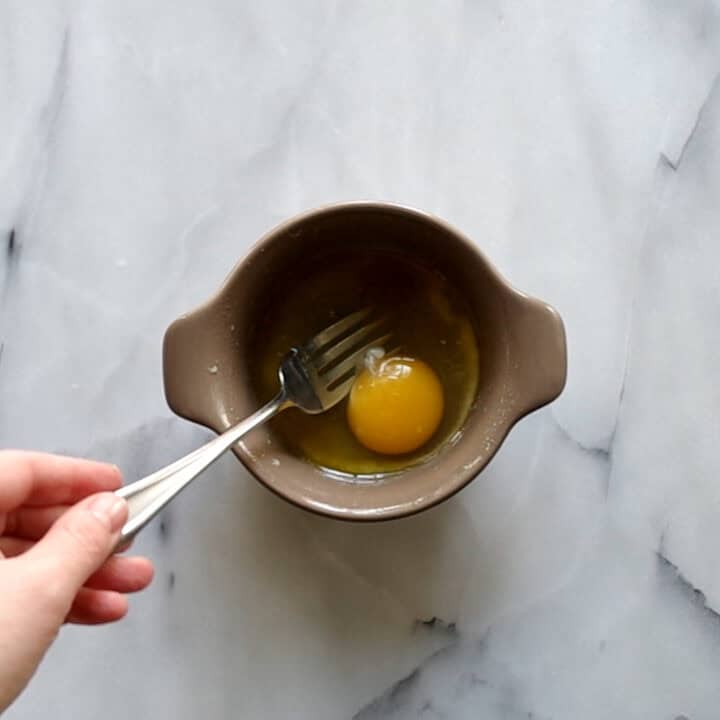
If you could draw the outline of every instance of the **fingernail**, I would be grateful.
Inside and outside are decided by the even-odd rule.
[[[89,506],[89,510],[112,532],[117,532],[122,526],[127,516],[127,503],[124,499],[119,497],[112,493],[102,493],[92,500]]]

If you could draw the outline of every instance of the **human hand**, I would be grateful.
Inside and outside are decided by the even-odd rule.
[[[120,530],[127,517],[127,503],[110,492],[121,485],[120,471],[115,467],[101,463],[46,454],[15,451],[0,451],[0,714],[24,688],[64,623],[97,624],[118,620],[127,613],[126,593],[143,589],[150,583],[153,573],[152,564],[145,558],[110,556],[118,540]]]

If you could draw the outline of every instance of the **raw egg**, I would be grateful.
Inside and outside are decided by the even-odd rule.
[[[464,297],[438,270],[420,263],[415,257],[395,249],[381,248],[368,242],[338,241],[330,251],[300,258],[270,286],[281,284],[294,299],[289,306],[286,293],[270,293],[258,300],[257,323],[249,329],[252,352],[244,359],[258,404],[268,401],[278,392],[277,368],[288,348],[299,345],[340,318],[366,307],[374,307],[374,316],[385,318],[393,341],[378,357],[378,367],[384,358],[421,360],[441,386],[441,392],[419,392],[418,404],[442,405],[442,417],[433,435],[415,451],[393,453],[381,451],[397,433],[394,420],[382,445],[366,438],[366,443],[357,438],[366,436],[359,426],[378,427],[383,416],[371,410],[367,423],[353,410],[357,429],[354,433],[348,420],[348,399],[324,413],[310,414],[293,411],[282,413],[270,422],[273,443],[282,444],[291,454],[346,479],[350,477],[371,480],[422,463],[445,446],[462,428],[474,402],[481,378],[493,376],[493,355],[480,353],[471,310]],[[413,374],[411,387],[420,387],[421,379],[430,373]],[[401,442],[403,450],[421,441]],[[357,385],[355,398],[365,395]],[[419,366],[410,363],[412,373]],[[427,385],[438,387],[432,380]],[[372,442],[378,450],[370,449]]]
[[[357,440],[366,448],[377,453],[391,455],[410,453],[424,445],[437,430],[443,417],[444,405],[443,387],[437,375],[429,365],[418,359],[406,357],[379,358],[370,355],[365,367],[358,375],[350,392],[347,410],[348,423]]]

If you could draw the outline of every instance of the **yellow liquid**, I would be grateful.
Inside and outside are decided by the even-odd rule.
[[[352,248],[315,258],[311,264],[276,280],[282,297],[260,309],[256,316],[263,319],[252,330],[250,346],[257,350],[249,362],[251,381],[259,401],[269,400],[278,390],[277,370],[284,354],[293,346],[301,344],[332,323],[355,311],[372,306],[377,314],[387,316],[393,336],[388,345],[400,346],[401,354],[424,361],[437,373],[443,388],[445,411],[440,425],[430,440],[415,452],[399,456],[377,454],[362,446],[349,429],[345,400],[326,413],[311,416],[296,409],[286,410],[270,422],[273,432],[290,451],[324,468],[354,475],[374,475],[396,471],[424,460],[461,429],[476,394],[479,372],[478,347],[466,307],[443,276],[395,252]]]

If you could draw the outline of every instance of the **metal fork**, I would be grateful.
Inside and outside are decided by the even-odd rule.
[[[371,309],[366,309],[350,315],[323,330],[305,344],[293,349],[283,358],[279,370],[280,389],[276,397],[249,417],[193,452],[148,476],[118,490],[115,494],[126,499],[129,505],[129,517],[121,532],[118,549],[126,547],[135,535],[187,485],[247,433],[285,409],[295,407],[312,414],[324,412],[338,403],[348,394],[358,367],[368,349],[374,346],[381,346],[389,340],[391,333],[383,333],[384,320],[370,321]]]

